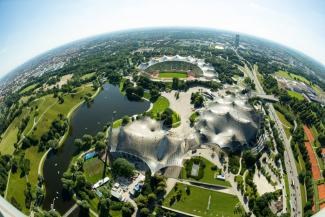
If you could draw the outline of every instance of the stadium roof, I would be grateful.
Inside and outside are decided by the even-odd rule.
[[[206,63],[204,59],[200,59],[190,56],[185,57],[177,55],[173,56],[167,56],[165,55],[161,57],[151,58],[151,60],[149,62],[140,64],[139,67],[142,70],[144,70],[151,66],[156,64],[159,63],[170,61],[181,61],[190,63],[196,65],[202,70],[203,74],[203,76],[207,77],[212,78],[217,76],[217,74],[215,71],[215,70],[211,64],[207,63]]]

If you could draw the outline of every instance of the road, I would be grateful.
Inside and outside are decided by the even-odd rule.
[[[269,106],[269,110],[270,118],[274,121],[285,148],[284,157],[284,162],[289,184],[290,197],[291,217],[298,217],[302,216],[302,207],[301,194],[299,182],[298,177],[298,172],[296,166],[295,161],[288,138],[287,138],[281,122],[276,114],[275,110],[272,104],[270,102]],[[245,67],[246,73],[250,78],[250,79],[254,81],[256,88],[256,92],[260,94],[265,94],[265,93],[257,77],[257,69],[256,65],[252,66],[251,64],[238,54],[239,53],[235,50],[238,57],[245,63]]]

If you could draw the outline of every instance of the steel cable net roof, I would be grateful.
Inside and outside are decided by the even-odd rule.
[[[182,166],[182,161],[185,154],[190,150],[196,149],[202,144],[216,144],[223,148],[229,148],[233,149],[240,148],[246,144],[255,143],[258,130],[259,115],[255,113],[254,109],[248,104],[246,99],[236,96],[229,95],[225,97],[219,97],[200,112],[200,116],[198,121],[193,128],[189,128],[189,133],[183,136],[178,135],[163,128],[162,122],[146,117],[134,121],[113,131],[112,140],[111,152],[125,153],[129,155],[135,156],[145,162],[153,173],[165,167],[172,166]]]
[[[162,128],[162,123],[146,117],[144,118],[133,122],[124,127],[114,130],[112,140],[113,138],[111,150],[113,152],[124,152],[135,156],[143,160],[148,166],[153,173],[167,166],[182,166],[182,157],[189,149],[188,143],[184,141],[184,139],[179,137],[170,135],[167,131]]]
[[[195,126],[196,131],[201,135],[202,141],[204,143],[211,143],[219,145],[222,148],[226,148],[237,149],[246,144],[250,144],[255,142],[259,126],[260,115],[258,115],[252,107],[247,102],[247,98],[240,96],[228,95],[223,97],[217,97],[215,101],[208,105],[206,109],[201,110],[199,119]]]
[[[177,55],[173,56],[167,56],[165,55],[161,57],[151,58],[149,62],[145,63],[141,63],[138,67],[139,68],[142,70],[144,70],[158,63],[166,62],[171,61],[176,61],[187,62],[193,64],[197,66],[202,70],[203,74],[203,76],[212,78],[217,76],[217,73],[216,73],[214,68],[213,67],[210,63],[206,63],[204,59],[200,59],[190,56],[181,56]]]

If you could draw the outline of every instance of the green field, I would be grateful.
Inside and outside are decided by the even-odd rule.
[[[299,100],[303,101],[304,99],[303,95],[294,91],[287,91],[289,95],[289,96],[297,98]]]
[[[30,108],[26,107],[25,107],[20,115],[14,119],[5,132],[1,135],[2,138],[0,142],[0,152],[3,154],[12,154],[14,150],[14,144],[18,142],[18,129],[23,118],[30,117],[30,119],[23,133],[25,135],[28,129],[29,130],[30,129],[33,123],[33,118],[34,110],[32,113]]]
[[[303,82],[307,84],[311,83],[305,78],[299,75],[294,74],[290,73],[290,74],[286,71],[280,70],[276,72],[275,73],[276,76],[292,80],[298,80]]]
[[[231,187],[230,183],[227,181],[225,181],[217,179],[214,178],[217,171],[214,171],[210,168],[216,165],[213,164],[213,163],[202,157],[200,157],[205,163],[204,174],[203,178],[202,178],[198,180],[191,178],[187,178],[186,175],[186,171],[184,167],[182,169],[182,174],[181,174],[183,179],[188,179],[190,180],[202,182],[211,184],[224,186],[227,187]]]
[[[159,78],[187,78],[188,76],[186,72],[182,72],[173,71],[169,72],[160,72],[159,74]]]
[[[197,187],[190,186],[190,193],[188,196],[186,193],[186,185],[178,183],[178,189],[182,189],[182,196],[180,200],[171,205],[170,201],[173,196],[177,194],[177,191],[174,189],[168,194],[163,203],[164,206],[181,211],[192,214],[206,217],[217,216],[241,216],[234,214],[235,207],[239,202],[236,196],[219,192],[209,190]],[[208,210],[209,197],[211,196],[210,201],[210,206]]]
[[[291,134],[290,130],[292,127],[291,123],[287,121],[287,120],[283,114],[276,110],[276,113],[279,118],[281,122],[286,135],[288,139],[290,138]]]
[[[25,199],[24,192],[27,181],[28,180],[24,177],[20,177],[21,172],[20,172],[19,168],[15,174],[11,173],[10,178],[10,183],[7,190],[8,194],[7,192],[6,200],[10,202],[12,197],[14,197],[21,207],[23,212],[26,214],[30,213],[29,212],[29,211],[25,206]]]
[[[290,195],[289,184],[287,175],[285,173],[284,178],[285,184],[286,196],[287,210],[290,210]]]
[[[37,84],[33,84],[29,86],[28,86],[19,92],[21,94],[23,94],[33,89],[37,86]]]
[[[154,118],[155,117],[157,116],[157,113],[161,113],[166,109],[169,107],[169,103],[168,99],[162,96],[160,96],[153,104],[153,106],[151,110],[150,111],[150,112]]]
[[[82,80],[85,80],[90,78],[95,75],[95,72],[93,72],[91,73],[85,74],[82,76],[81,77]]]
[[[125,91],[123,91],[125,81],[128,80],[126,78],[122,78],[120,84],[119,85],[119,89],[123,96],[124,95],[126,94]]]
[[[122,119],[117,119],[119,120],[114,121],[113,126],[113,128],[117,128],[121,126],[122,124]]]
[[[104,165],[103,161],[102,161],[96,157],[93,158],[88,160],[84,162],[84,173],[86,178],[90,183],[94,184],[101,179],[102,179],[102,177]]]

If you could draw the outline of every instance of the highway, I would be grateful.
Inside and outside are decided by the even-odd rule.
[[[296,166],[295,161],[288,138],[287,138],[281,122],[276,114],[275,110],[272,103],[268,103],[269,111],[270,118],[274,121],[278,131],[280,137],[283,142],[285,148],[284,157],[284,161],[286,172],[288,178],[290,195],[290,202],[291,214],[290,216],[294,217],[298,217],[302,216],[302,207],[301,194],[299,182],[298,177],[298,172]],[[235,50],[237,55],[245,64],[246,73],[255,84],[257,94],[266,95],[257,77],[257,67],[254,65],[253,67],[251,64],[238,54],[237,50]]]

